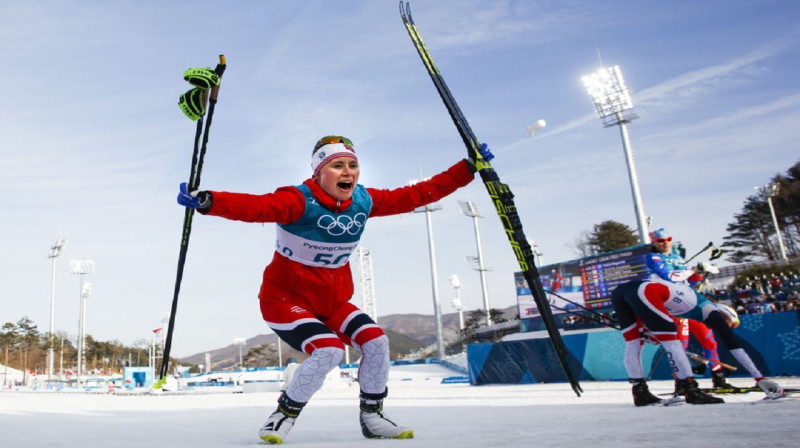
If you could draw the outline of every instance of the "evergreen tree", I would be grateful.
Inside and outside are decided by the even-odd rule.
[[[782,256],[767,196],[763,191],[746,198],[742,211],[734,216],[735,221],[727,225],[728,234],[723,238],[724,242],[723,247],[728,249],[728,260],[735,263],[751,262],[760,259],[780,261]],[[787,255],[791,259],[800,256],[800,161],[789,168],[785,176],[776,175],[770,183],[777,185],[777,194],[771,200]]]
[[[248,349],[247,353],[243,356],[243,367],[252,367],[278,364],[277,348],[271,343],[265,343],[258,346]]]
[[[21,349],[23,353],[23,369],[26,376],[28,371],[29,363],[28,364],[29,359],[28,355],[33,349],[37,347],[39,340],[39,334],[37,325],[26,316],[17,322],[16,326],[19,334],[21,345]]]
[[[5,356],[3,364],[7,367],[9,367],[9,351],[15,347],[19,342],[19,333],[17,332],[17,328],[15,324],[11,322],[8,322],[4,324],[0,330],[0,343],[3,347]],[[4,375],[3,387],[7,384],[8,375]]]
[[[603,253],[615,251],[636,245],[639,241],[634,231],[626,225],[612,220],[607,220],[593,226],[593,232],[584,232],[574,243],[579,255],[583,257]]]
[[[735,221],[728,224],[727,229],[728,234],[723,239],[723,246],[728,252],[727,259],[734,263],[743,263],[753,261],[754,258],[760,258],[775,259],[775,253],[769,241],[769,237],[774,233],[774,228],[766,201],[755,195],[746,200],[742,211],[734,216]]]

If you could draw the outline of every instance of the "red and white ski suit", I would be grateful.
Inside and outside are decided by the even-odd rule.
[[[294,348],[310,354],[319,347],[343,347],[342,343],[361,345],[383,335],[383,331],[354,305],[349,302],[354,292],[350,263],[334,268],[311,266],[294,261],[275,250],[272,260],[265,268],[259,296],[262,315],[267,324],[285,341]],[[206,214],[244,222],[291,224],[303,216],[307,198],[296,187],[279,187],[275,192],[262,195],[212,191],[212,207]],[[370,188],[366,189],[373,202],[369,218],[407,213],[417,208],[439,200],[471,182],[474,177],[473,167],[467,161],[461,161],[445,171],[417,184],[390,190]],[[345,210],[352,204],[352,198],[341,203],[326,193],[313,179],[304,182],[319,203],[335,214]]]

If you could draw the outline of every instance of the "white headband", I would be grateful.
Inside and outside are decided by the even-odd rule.
[[[313,172],[312,178],[316,176],[325,164],[338,157],[348,157],[357,160],[354,150],[341,143],[324,145],[313,154],[311,164]]]

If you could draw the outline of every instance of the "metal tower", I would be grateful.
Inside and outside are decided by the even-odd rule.
[[[374,274],[372,264],[372,258],[369,249],[358,246],[359,273],[359,277],[361,289],[362,301],[362,310],[368,315],[377,323],[378,319],[377,310],[375,300],[375,295]]]

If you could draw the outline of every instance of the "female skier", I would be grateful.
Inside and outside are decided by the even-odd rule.
[[[713,330],[740,364],[753,376],[757,385],[771,398],[780,398],[787,394],[776,382],[765,378],[742,347],[738,339],[729,326],[727,315],[720,312],[714,303],[685,284],[677,284],[659,279],[655,280],[633,280],[617,287],[612,291],[611,302],[620,324],[625,342],[624,364],[630,381],[633,385],[632,391],[635,406],[644,406],[658,403],[662,401],[651,393],[644,379],[641,355],[644,337],[652,338],[661,345],[668,354],[670,366],[676,377],[676,393],[685,396],[687,404],[721,404],[723,400],[701,391],[693,377],[689,360],[679,340],[673,316],[701,321]]]
[[[305,405],[322,385],[327,373],[339,365],[344,353],[344,343],[355,347],[362,352],[358,375],[360,390],[360,424],[365,438],[413,438],[412,429],[398,425],[383,412],[383,400],[386,396],[390,360],[389,341],[380,327],[365,313],[350,302],[354,290],[349,258],[354,253],[368,218],[412,212],[416,208],[440,200],[473,180],[476,169],[473,160],[465,159],[426,181],[392,190],[367,188],[359,184],[360,167],[352,141],[340,136],[325,136],[315,144],[311,158],[311,177],[299,185],[282,187],[271,193],[260,195],[214,191],[187,191],[187,185],[181,183],[178,204],[196,209],[202,214],[240,221],[277,224],[276,245],[272,260],[265,268],[259,295],[262,316],[269,327],[287,344],[310,355],[296,370],[288,387],[279,397],[277,410],[271,414],[259,431],[259,438],[270,444],[281,444]],[[487,161],[493,157],[485,144],[479,150]]]
[[[672,242],[673,238],[665,228],[660,228],[650,233],[651,243],[651,251],[644,256],[645,266],[651,271],[651,278],[676,283],[687,283],[694,288],[698,288],[700,284],[704,279],[704,272],[711,268],[710,264],[701,264],[693,269],[686,266],[686,261],[683,257],[673,246]],[[690,334],[694,335],[704,351],[704,356],[710,360],[712,382],[714,389],[730,389],[735,388],[727,382],[724,370],[720,362],[717,343],[713,331],[700,321],[682,318],[673,318],[678,328],[678,335],[684,349],[688,350]],[[701,364],[702,368],[696,373],[701,374],[705,372],[705,365]],[[676,384],[676,394],[678,389]]]

